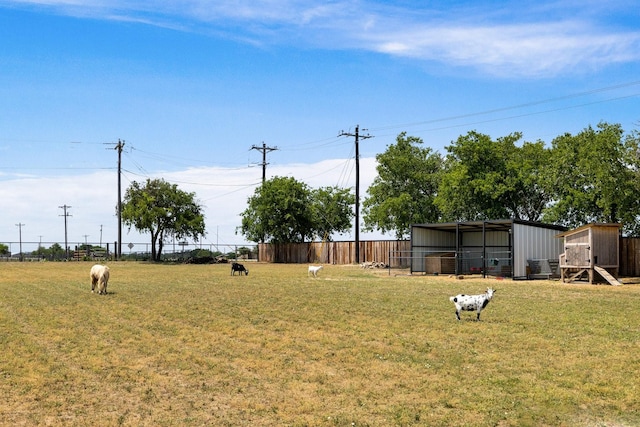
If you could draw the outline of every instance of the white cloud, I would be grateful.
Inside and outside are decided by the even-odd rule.
[[[0,226],[0,243],[14,242],[10,245],[13,252],[18,252],[19,229],[15,224],[23,224],[22,235],[25,251],[35,250],[40,240],[48,247],[53,242],[64,244],[65,236],[63,210],[60,206],[69,205],[67,238],[71,247],[86,242],[99,243],[101,236],[103,243],[117,241],[117,177],[114,171],[101,171],[84,175],[55,177],[4,178],[0,187],[0,198],[7,207]],[[177,184],[181,190],[195,193],[199,202],[203,205],[208,236],[204,239],[205,244],[232,245],[246,243],[241,235],[236,235],[235,231],[241,222],[240,215],[246,207],[247,199],[260,183],[262,171],[258,168],[231,169],[216,167],[206,168],[188,168],[178,172],[154,174],[151,178],[162,178],[169,182]],[[269,166],[268,176],[292,176],[314,188],[338,185],[345,187],[353,187],[355,178],[352,173],[345,173],[345,169],[352,169],[353,160],[333,159],[309,164],[304,163]],[[361,179],[360,191],[362,198],[376,175],[375,158],[361,158]],[[126,246],[130,241],[136,244],[135,251],[150,240],[148,235],[141,235],[133,230],[129,233],[125,227],[123,231],[123,252],[128,252]],[[122,196],[132,180],[143,182],[147,177],[136,177],[124,172],[122,183]],[[378,233],[368,234],[361,233],[361,239],[373,239],[383,237]],[[352,235],[345,235],[338,240],[354,239]]]
[[[311,44],[322,49],[361,49],[449,66],[474,68],[488,74],[503,76],[547,77],[579,70],[602,68],[609,64],[640,61],[640,31],[635,27],[631,30],[605,24],[608,12],[623,15],[622,5],[607,5],[607,10],[599,9],[599,14],[592,11],[595,6],[553,2],[511,5],[506,3],[501,9],[472,5],[423,10],[378,2],[329,1],[320,5],[311,0],[272,0],[220,1],[191,0],[177,3],[151,0],[141,2],[56,0],[26,0],[4,1],[0,0],[0,4],[45,6],[64,13],[103,19],[125,19],[154,25],[220,34],[226,32],[227,37],[258,44]]]
[[[603,67],[610,64],[640,60],[640,33],[613,33],[595,29],[585,23],[569,22],[557,22],[541,24],[476,26],[461,26],[449,25],[427,28],[422,25],[390,32],[377,33],[369,38],[375,50],[393,55],[441,62],[453,65],[478,68],[488,74],[511,76],[547,77],[585,67],[590,69]]]

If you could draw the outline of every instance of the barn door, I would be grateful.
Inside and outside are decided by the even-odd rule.
[[[566,263],[567,265],[579,267],[591,267],[591,249],[589,243],[566,243],[565,245]]]

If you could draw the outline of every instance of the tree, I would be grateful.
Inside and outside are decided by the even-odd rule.
[[[270,241],[274,243],[301,242],[313,238],[314,232],[312,212],[310,208],[311,202],[311,192],[307,185],[290,177],[275,177],[266,181],[256,189],[253,196],[248,198],[248,206],[242,214],[241,232],[249,241],[260,242]]]
[[[638,196],[640,190],[638,176],[640,169],[639,148],[637,135],[632,134],[625,136],[620,124],[610,124],[603,122],[594,129],[590,126],[575,135],[563,134],[552,141],[552,151],[549,186],[554,192],[554,201],[544,213],[545,220],[571,227],[575,227],[594,222],[622,223],[624,231],[631,235],[638,235],[640,231],[638,220],[640,213],[640,206]]]
[[[54,243],[48,248],[42,247],[44,246],[39,246],[36,250],[31,253],[34,257],[35,256],[42,258],[47,258],[52,260],[64,257],[65,251],[58,243]],[[0,243],[0,256],[2,253],[1,248],[2,246]]]
[[[435,202],[442,212],[443,218],[449,221],[463,221],[510,218],[534,221],[541,219],[543,210],[552,198],[544,185],[544,171],[550,157],[542,142],[532,143],[525,142],[520,148],[515,143],[521,139],[521,133],[514,133],[494,141],[487,135],[472,131],[458,139],[446,148],[448,152],[441,182]]]
[[[53,243],[55,244],[52,244],[48,250],[47,250],[50,255],[52,259],[56,259],[61,258],[63,257],[65,253],[65,249],[60,245],[57,243]],[[47,255],[47,253],[44,254]]]
[[[545,209],[552,200],[552,192],[548,190],[547,180],[548,168],[552,158],[552,152],[546,148],[544,142],[539,141],[534,143],[524,142],[520,148],[516,148],[507,162],[507,180],[511,183],[507,186],[512,189],[510,193],[511,197],[506,200],[508,210],[512,213],[512,218],[533,221],[541,221]]]
[[[43,247],[44,246],[40,246],[34,251],[32,251],[31,255],[34,256],[40,257],[41,258],[45,258],[50,251]]]
[[[152,258],[155,262],[160,260],[165,239],[171,236],[177,239],[191,238],[198,242],[200,237],[205,235],[205,224],[201,205],[195,201],[195,193],[188,193],[178,189],[177,185],[168,183],[161,179],[148,179],[144,185],[134,181],[127,190],[122,207],[122,220],[126,225],[135,227],[138,231],[151,233],[151,242]]]
[[[378,175],[367,190],[368,196],[363,202],[363,217],[366,231],[378,230],[384,233],[394,231],[397,239],[405,238],[410,234],[410,224],[436,222],[440,219],[440,212],[434,201],[437,192],[442,166],[442,157],[428,148],[419,147],[423,142],[420,138],[409,136],[404,132],[397,136],[396,143],[388,146],[386,152],[376,155]]]
[[[275,243],[302,242],[316,238],[330,239],[333,233],[347,231],[351,226],[350,221],[353,216],[352,205],[356,202],[349,190],[333,187],[325,187],[313,190],[303,183],[298,181],[291,177],[275,177],[263,183],[248,200],[248,208],[241,214],[242,218],[241,232],[249,241],[260,242],[269,241]]]
[[[312,215],[315,233],[317,238],[324,240],[332,240],[333,233],[343,233],[349,231],[352,226],[351,221],[355,215],[353,208],[355,201],[355,197],[349,189],[342,189],[335,186],[333,187],[323,187],[312,191],[311,195],[312,201]]]
[[[9,248],[9,246],[5,244],[0,243],[0,255],[6,256],[4,255],[10,255]]]

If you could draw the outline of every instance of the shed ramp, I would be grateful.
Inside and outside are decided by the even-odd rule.
[[[594,265],[594,270],[600,274],[604,279],[612,285],[617,286],[622,285],[622,283],[612,276],[608,271],[603,268],[596,265],[595,267]]]

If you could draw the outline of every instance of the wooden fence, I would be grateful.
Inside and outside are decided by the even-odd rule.
[[[620,239],[620,244],[619,275],[625,277],[640,277],[640,238],[630,237],[624,237]]]
[[[317,263],[342,265],[355,263],[355,241],[342,241],[340,242],[319,242],[279,244],[261,243],[258,248],[259,262],[286,263]],[[385,240],[383,241],[360,241],[359,251],[360,263],[367,262],[376,262],[388,265],[390,252],[410,251],[412,243],[408,240]]]
[[[350,264],[355,263],[355,241],[343,241],[341,242],[320,242],[277,244],[263,243],[258,245],[259,256],[258,260],[262,262],[281,263],[301,263]],[[360,241],[360,262],[380,262],[388,265],[390,252],[396,253],[403,252],[407,255],[411,250],[411,242],[407,240],[386,240],[382,241]],[[640,238],[621,237],[620,244],[619,275],[625,277],[640,277]],[[391,259],[391,267],[397,267],[398,259]]]

